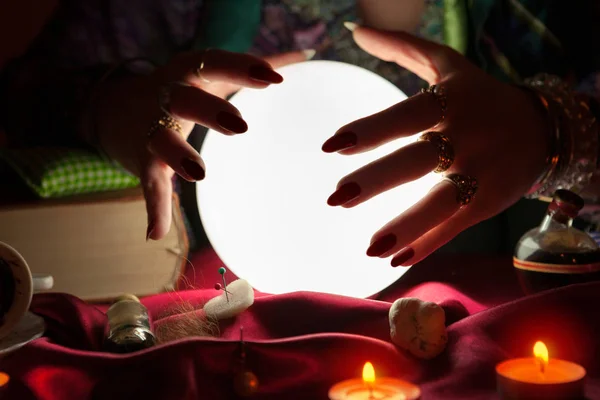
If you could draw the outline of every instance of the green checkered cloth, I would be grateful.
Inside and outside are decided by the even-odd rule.
[[[139,185],[139,180],[121,167],[93,152],[82,149],[68,148],[45,148],[11,149],[0,149],[0,156],[9,166],[13,168],[30,188],[34,190],[36,194],[43,198],[56,198],[79,194],[94,193],[135,187]]]

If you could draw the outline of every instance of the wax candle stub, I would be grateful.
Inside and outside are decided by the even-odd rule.
[[[543,342],[536,342],[533,353],[535,357],[511,359],[496,365],[498,391],[503,399],[542,399],[546,400],[561,399],[578,399],[583,398],[583,383],[586,373],[585,369],[578,364],[558,359],[551,358],[547,348]]]
[[[1,372],[0,373],[0,387],[2,387],[6,385],[10,380],[10,378],[8,374]]]
[[[362,379],[352,379],[341,382],[333,386],[329,392],[329,400],[411,400],[420,398],[420,391],[419,387],[408,382],[398,379],[385,377],[381,378],[376,377],[375,370],[371,362],[366,362],[363,368],[362,375]]]

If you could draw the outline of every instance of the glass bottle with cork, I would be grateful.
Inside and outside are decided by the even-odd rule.
[[[109,329],[105,342],[105,350],[114,353],[129,353],[145,349],[156,345],[156,339],[151,329],[150,320],[147,309],[139,300],[135,295],[124,295],[117,298],[110,307],[107,312]]]
[[[572,226],[574,220],[584,205],[583,199],[576,194],[567,190],[557,190],[540,225],[526,233],[519,241],[515,250],[513,261],[520,283],[525,293],[529,294],[566,285],[596,280],[600,280],[600,248],[594,239],[584,232]]]

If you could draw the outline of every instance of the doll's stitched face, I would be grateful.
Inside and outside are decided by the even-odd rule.
[[[15,287],[14,277],[12,271],[10,264],[3,258],[0,258],[0,327],[4,324],[5,315],[12,305],[14,301]]]

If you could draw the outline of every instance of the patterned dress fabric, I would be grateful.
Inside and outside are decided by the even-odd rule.
[[[356,0],[86,0],[61,0],[59,9],[27,54],[9,65],[0,75],[0,127],[10,134],[11,147],[54,146],[82,148],[75,138],[76,121],[98,80],[107,70],[128,59],[142,57],[162,65],[178,52],[211,46],[263,55],[298,49],[315,48],[318,52],[316,59],[330,59],[356,64],[380,74],[397,85],[410,96],[425,84],[412,74],[393,64],[380,61],[360,50],[343,27],[343,21],[360,21]],[[518,83],[524,78],[540,72],[555,73],[566,79],[578,90],[596,96],[600,93],[600,42],[594,39],[600,36],[600,4],[592,0],[573,2],[553,0],[424,0],[426,8],[415,34],[454,47],[487,72],[504,81]],[[107,187],[100,183],[84,186],[94,191]],[[587,214],[600,220],[600,214],[592,210]],[[240,29],[220,29],[225,23]],[[254,35],[253,40],[248,40],[249,31]],[[29,180],[41,178],[26,176]]]

